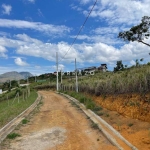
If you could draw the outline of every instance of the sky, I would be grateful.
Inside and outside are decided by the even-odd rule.
[[[117,61],[122,60],[123,64],[129,66],[135,65],[135,60],[138,59],[144,58],[144,61],[139,63],[146,63],[150,61],[150,47],[137,42],[126,42],[118,38],[119,32],[129,30],[131,27],[140,23],[143,16],[150,16],[150,0],[98,0],[93,10],[85,24],[84,28],[83,24],[94,4],[96,0],[1,0],[0,3],[0,75],[6,72],[15,71],[19,72],[28,71],[34,75],[38,75],[46,73],[55,72],[56,70],[56,53],[58,53],[58,66],[59,70],[68,71],[74,71],[75,65],[75,58],[77,63],[77,68],[81,68],[94,66],[98,67],[102,64],[106,63],[108,67],[108,70],[113,70]],[[81,28],[82,26],[83,27],[81,31],[78,37],[77,36]],[[150,43],[149,39],[144,41]]]

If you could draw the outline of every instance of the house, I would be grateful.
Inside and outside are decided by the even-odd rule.
[[[107,68],[107,64],[101,64],[101,66],[96,69],[99,71],[106,72]]]
[[[96,70],[96,67],[94,66],[90,67],[88,67],[84,69],[85,75],[89,75],[87,74],[91,75],[94,75]]]

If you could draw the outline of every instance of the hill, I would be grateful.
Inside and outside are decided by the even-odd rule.
[[[29,72],[20,72],[19,74],[23,76],[25,80],[26,79],[29,77],[32,77],[33,75]]]
[[[15,71],[11,71],[13,72],[7,72],[3,74],[0,75],[0,82],[5,82],[9,80],[14,80],[27,79],[25,78],[33,76],[31,73],[27,72],[21,72],[19,73]]]

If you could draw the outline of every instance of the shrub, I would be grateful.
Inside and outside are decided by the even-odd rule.
[[[20,134],[14,133],[10,133],[12,134],[8,134],[7,137],[9,139],[15,139],[15,138],[20,136]]]

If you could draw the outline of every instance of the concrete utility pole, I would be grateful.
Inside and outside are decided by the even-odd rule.
[[[76,80],[76,91],[78,94],[78,81],[77,74],[76,61],[76,57],[75,60],[75,68]]]
[[[10,89],[11,87],[11,79],[10,81]]]
[[[20,80],[18,80],[18,84],[20,87]]]
[[[62,83],[62,70],[60,70],[61,74],[61,85]]]
[[[56,63],[57,75],[57,79],[56,88],[58,92],[58,52],[56,52]]]
[[[35,76],[35,83],[36,81],[36,74]]]
[[[28,79],[28,75],[27,78],[27,85],[29,83]]]

